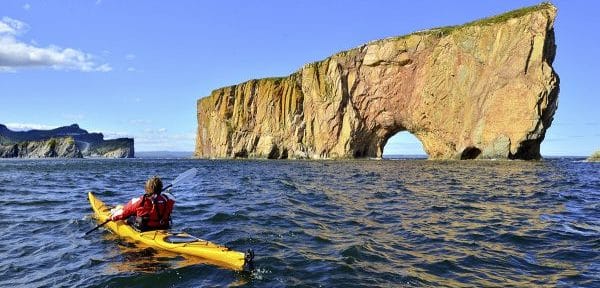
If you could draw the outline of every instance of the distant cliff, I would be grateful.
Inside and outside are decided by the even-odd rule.
[[[591,162],[600,162],[600,150],[595,152],[592,155],[586,159],[588,160],[586,161]]]
[[[0,145],[0,158],[45,158],[52,157],[75,158],[79,158],[83,157],[81,152],[77,147],[73,138],[71,137],[63,137],[59,138],[51,138],[47,140],[29,141],[24,141],[13,144],[4,145]]]
[[[215,90],[207,97],[197,101],[198,126],[195,157],[314,158],[381,157],[387,140],[400,131],[408,131],[419,139],[430,159],[540,159],[540,145],[551,122],[557,106],[560,79],[551,66],[556,52],[553,26],[557,8],[546,3],[458,26],[438,28],[371,42],[357,48],[336,54],[324,60],[306,65],[296,72],[286,77],[255,80]]]
[[[25,158],[62,157],[74,158],[83,157],[134,158],[134,140],[131,138],[122,138],[110,140],[104,140],[103,133],[89,133],[75,124],[50,130],[11,131],[4,125],[0,124],[0,157],[5,158],[10,158],[14,157]]]

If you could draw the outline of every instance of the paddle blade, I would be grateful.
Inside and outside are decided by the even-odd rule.
[[[104,222],[98,225],[94,228],[86,232],[84,235],[85,236],[98,229],[106,224],[112,220],[109,219]]]
[[[175,178],[171,184],[173,186],[180,182],[186,181],[194,177],[197,173],[197,169],[196,168],[192,168],[188,170],[179,175],[176,179]]]

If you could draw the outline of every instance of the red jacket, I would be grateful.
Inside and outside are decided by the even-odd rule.
[[[144,218],[148,228],[163,228],[169,225],[170,217],[175,202],[173,196],[167,193],[163,193],[159,195],[154,194],[150,196],[143,195],[139,197],[134,198],[125,205],[122,210],[115,211],[111,217],[111,220],[116,221],[126,219],[131,216],[136,216]]]

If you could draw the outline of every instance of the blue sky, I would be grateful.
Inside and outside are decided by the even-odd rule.
[[[537,1],[215,1],[3,1],[0,5],[0,122],[14,128],[49,128],[78,123],[84,130],[104,132],[107,137],[134,137],[137,151],[169,150],[174,151],[193,151],[196,127],[196,100],[207,95],[214,89],[255,78],[287,75],[297,70],[304,64],[325,58],[339,51],[355,47],[369,41],[435,27],[460,24],[526,6],[538,4]],[[600,98],[595,87],[598,81],[600,25],[597,15],[600,11],[600,1],[553,1],[559,10],[555,28],[558,49],[554,67],[562,80],[558,111],[542,145],[542,155],[588,155],[600,148]],[[423,154],[420,143],[408,133],[401,133],[389,140],[385,154]]]

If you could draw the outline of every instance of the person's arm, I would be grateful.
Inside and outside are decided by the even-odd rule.
[[[140,206],[141,202],[143,196],[139,196],[141,197],[134,198],[129,201],[121,210],[116,210],[111,216],[111,220],[114,221],[122,220],[127,218],[130,216],[135,215],[138,207]]]

